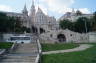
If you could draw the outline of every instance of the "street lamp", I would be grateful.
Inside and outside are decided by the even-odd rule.
[[[37,28],[38,32],[37,30],[38,35],[37,33],[38,37],[37,39],[39,43],[40,41],[40,36],[39,38],[40,32],[40,24],[38,24]]]
[[[87,24],[85,19],[85,30],[87,34]]]
[[[85,23],[85,31],[87,34],[87,26],[86,19],[84,17],[83,20]]]
[[[87,33],[88,32],[87,25],[87,20],[86,19],[82,19],[85,21],[85,27],[86,37],[88,38],[86,38],[88,41],[89,43],[89,33],[87,37]]]

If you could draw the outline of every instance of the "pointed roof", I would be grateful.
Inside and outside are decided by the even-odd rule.
[[[31,9],[35,8],[34,1],[35,0],[32,0],[32,4]]]
[[[25,3],[24,8],[22,11],[22,12],[24,15],[28,15],[28,13],[27,8]]]
[[[34,0],[32,0],[32,5],[34,5]]]
[[[34,16],[36,11],[35,9],[34,0],[32,0],[32,3],[30,11],[30,16]]]
[[[25,12],[29,12],[27,10],[26,3],[24,6],[23,13]]]
[[[37,12],[43,13],[40,7],[38,7],[38,11]]]
[[[30,8],[31,13],[35,12],[35,9],[34,0],[32,0],[32,4],[31,9]]]
[[[75,13],[74,7],[72,10],[72,13]]]

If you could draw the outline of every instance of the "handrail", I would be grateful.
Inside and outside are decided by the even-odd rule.
[[[39,63],[40,55],[38,54],[36,58],[35,63]]]
[[[40,40],[37,40],[38,52],[38,54],[36,58],[35,63],[39,63],[40,57],[42,51],[40,42],[38,41]]]
[[[42,50],[41,49],[41,45],[39,41],[40,40],[37,41],[38,47],[39,52],[38,50],[39,54],[41,54]]]
[[[17,42],[14,42],[11,48],[10,47],[10,52],[12,52],[16,46]]]
[[[6,50],[7,49],[3,49],[0,51],[0,55],[2,55]]]

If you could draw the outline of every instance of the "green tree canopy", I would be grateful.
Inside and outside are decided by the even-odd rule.
[[[92,16],[91,21],[92,31],[96,31],[96,12],[94,12],[93,14],[93,18]]]
[[[60,24],[61,29],[69,29],[69,30],[81,33],[83,33],[91,31],[91,23],[90,25],[91,21],[87,18],[85,17],[81,17],[77,19],[76,22],[72,22],[69,20],[64,20],[60,21],[59,26]]]
[[[7,23],[9,22],[7,21],[8,20],[8,18],[5,13],[0,13],[0,32],[7,32]],[[7,21],[7,22],[6,21]]]
[[[82,12],[78,10],[77,9],[76,14],[77,16],[82,15]]]
[[[10,32],[23,33],[24,31],[29,32],[30,32],[30,29],[23,26],[21,22],[22,22],[20,18],[21,17],[10,17],[8,16],[4,13],[0,12],[0,32],[3,33]]]
[[[81,33],[85,33],[90,31],[91,29],[90,22],[88,18],[84,17],[81,17],[76,20],[78,21],[76,21],[74,26],[75,30],[74,31]]]
[[[62,22],[61,20],[59,24],[62,29],[66,29],[73,30],[73,23],[69,20],[62,20]]]

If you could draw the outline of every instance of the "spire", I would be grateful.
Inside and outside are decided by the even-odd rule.
[[[34,5],[34,0],[32,0],[32,5]]]
[[[31,12],[33,8],[34,9],[35,9],[34,0],[32,0],[32,1]]]
[[[35,20],[35,11],[36,13],[35,9],[34,0],[32,0],[32,5],[30,11],[30,15],[29,16],[31,17],[31,21],[34,22]]]
[[[42,12],[41,8],[39,6],[38,8],[38,12]]]
[[[39,7],[39,0],[38,1],[38,9]]]
[[[73,7],[72,9],[71,16],[75,16],[75,11]]]
[[[74,7],[72,10],[72,13],[75,13]]]
[[[25,3],[24,8],[22,12],[23,14],[28,15],[28,13],[27,8]]]
[[[26,5],[26,4],[25,2],[24,9],[25,10],[27,10]]]

